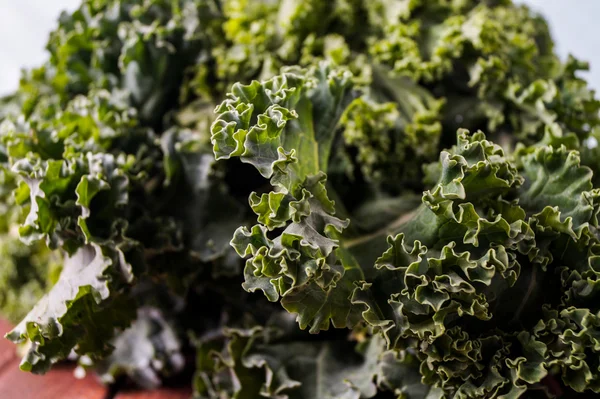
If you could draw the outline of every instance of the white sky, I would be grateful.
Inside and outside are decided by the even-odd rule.
[[[20,68],[25,67],[30,68],[41,64],[47,57],[44,47],[48,38],[48,34],[54,27],[62,9],[74,9],[80,4],[80,0],[0,0],[0,95],[7,94],[17,88],[20,75]]]
[[[597,24],[600,17],[600,0],[521,0],[517,2],[529,4],[535,10],[543,14],[548,20],[556,45],[556,50],[564,59],[569,53],[590,63],[590,72],[584,75],[588,80],[593,88],[600,91],[600,31]]]
[[[0,0],[0,95],[8,93],[17,87],[21,68],[37,66],[47,58],[44,48],[49,31],[55,26],[57,17],[62,9],[74,9],[81,0]],[[587,76],[594,88],[600,89],[600,30],[595,26],[600,16],[600,0],[517,0],[529,4],[548,18],[557,44],[557,51],[564,57],[570,52],[580,58],[590,61],[593,70]]]

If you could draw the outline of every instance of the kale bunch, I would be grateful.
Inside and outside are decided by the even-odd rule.
[[[63,13],[48,42],[49,61],[23,74],[18,91],[0,100],[0,212],[0,311],[18,325],[6,337],[25,346],[21,369],[39,374],[68,358],[112,384],[124,375],[149,390],[192,368],[195,399],[286,399],[583,398],[600,392],[600,304],[600,256],[600,102],[578,73],[588,65],[571,57],[564,62],[557,57],[545,21],[526,7],[503,0],[86,0],[74,13]]]

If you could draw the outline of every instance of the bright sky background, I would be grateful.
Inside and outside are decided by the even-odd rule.
[[[81,0],[0,0],[0,95],[8,93],[16,88],[22,67],[33,67],[43,62],[47,56],[44,49],[48,33],[56,24],[56,20],[62,9],[74,9]],[[591,63],[593,69],[587,76],[594,88],[600,89],[600,29],[596,25],[600,15],[600,0],[519,0],[530,5],[547,17],[557,43],[557,50],[563,57],[570,53]]]

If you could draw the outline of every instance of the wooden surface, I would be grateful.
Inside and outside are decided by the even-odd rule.
[[[118,399],[188,399],[192,396],[189,388],[164,388],[160,390],[147,392],[139,391],[123,391],[118,393],[115,398]]]
[[[91,372],[83,379],[74,378],[72,366],[56,366],[44,376],[38,376],[21,371],[18,366],[19,360],[15,353],[15,346],[5,339],[0,337],[0,399],[123,399],[189,399],[191,395],[190,387],[176,388],[165,388],[155,391],[121,390],[117,392],[110,392],[108,388],[99,383]],[[0,335],[2,336],[11,329],[10,324],[0,319]]]

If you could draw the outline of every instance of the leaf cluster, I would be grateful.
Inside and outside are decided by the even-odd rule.
[[[125,376],[150,389],[191,368],[196,399],[575,398],[600,393],[600,159],[600,101],[577,72],[588,68],[584,61],[557,58],[545,21],[526,7],[504,0],[84,0],[76,12],[63,13],[47,44],[50,59],[40,67],[23,73],[19,89],[0,101],[0,210],[5,216],[0,221],[0,310],[18,324],[6,337],[25,346],[21,369],[43,374],[56,363],[70,358],[111,384]]]

